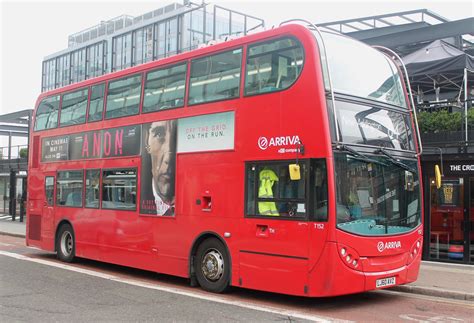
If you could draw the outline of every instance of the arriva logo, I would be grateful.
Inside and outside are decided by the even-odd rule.
[[[394,241],[383,243],[385,242],[379,241],[377,245],[377,248],[379,252],[382,252],[387,249],[394,249],[401,248],[401,242],[399,241]]]
[[[299,143],[300,143],[300,141],[299,136],[295,135],[296,136],[286,136],[272,137],[269,139],[263,136],[258,139],[258,146],[261,150],[265,150],[270,147],[278,147],[282,146],[295,145]]]

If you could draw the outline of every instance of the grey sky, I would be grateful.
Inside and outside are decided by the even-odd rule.
[[[142,0],[121,2],[109,0],[83,1],[23,1],[19,0],[11,1],[0,0],[1,23],[0,64],[1,75],[0,84],[0,114],[28,108],[33,108],[41,87],[41,64],[44,57],[67,47],[67,36],[97,24],[102,20],[107,20],[123,14],[136,16],[166,5],[173,2],[183,2],[179,0],[173,1],[168,0],[162,1]],[[269,26],[290,18],[304,18],[316,22],[322,22],[424,8],[428,9],[451,20],[461,19],[473,16],[473,4],[470,0],[448,1],[438,1],[434,0],[424,1],[337,1],[322,0],[304,1],[224,0],[206,1],[208,2],[263,18]],[[202,0],[194,0],[197,4]]]

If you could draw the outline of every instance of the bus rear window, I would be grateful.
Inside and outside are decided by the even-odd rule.
[[[110,82],[108,88],[106,108],[106,119],[108,119],[138,114],[141,95],[141,74],[138,74],[125,78]]]
[[[294,83],[300,74],[303,67],[304,52],[301,44],[293,38],[284,38],[250,46],[248,51],[245,84],[245,94],[248,95],[271,92],[288,88]]]
[[[226,99],[239,97],[241,67],[242,49],[236,49],[231,51],[226,52],[198,59],[192,61],[191,67],[190,88],[188,104],[196,104]]]
[[[37,131],[47,129],[56,128],[58,124],[58,114],[60,98],[58,94],[57,96],[49,97],[43,100],[40,104],[37,110],[35,120],[35,125],[34,130]]]
[[[182,107],[184,104],[185,89],[187,64],[185,63],[180,65],[175,66],[150,72],[146,76],[144,100],[143,105],[143,112],[149,112],[173,108]]]
[[[88,87],[71,93],[64,94],[61,106],[60,122],[60,126],[65,126],[85,123],[86,117],[86,111],[88,96]]]

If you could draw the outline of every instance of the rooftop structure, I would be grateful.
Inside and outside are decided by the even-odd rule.
[[[46,91],[122,69],[166,57],[197,48],[201,44],[231,36],[245,35],[250,31],[264,26],[264,20],[255,17],[218,6],[211,6],[204,3],[199,6],[186,0],[183,5],[175,3],[169,5],[136,17],[124,15],[102,22],[68,37],[68,48],[44,58],[42,70],[42,91]]]
[[[410,53],[437,39],[442,39],[462,50],[468,51],[472,55],[474,52],[474,45],[472,42],[474,34],[472,30],[474,18],[469,18],[456,21],[451,21],[437,14],[426,9],[415,10],[364,17],[323,23],[318,25],[347,35],[372,45],[379,45],[388,47],[394,50],[402,56]]]

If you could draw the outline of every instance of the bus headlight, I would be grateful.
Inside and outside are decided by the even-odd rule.
[[[415,242],[411,248],[408,258],[407,264],[410,264],[416,257],[420,252],[421,254],[422,242],[422,237]]]
[[[340,257],[343,263],[350,268],[353,269],[360,271],[362,270],[362,267],[360,262],[360,258],[359,254],[355,251],[355,249],[348,247],[344,245],[338,244],[339,254]]]

